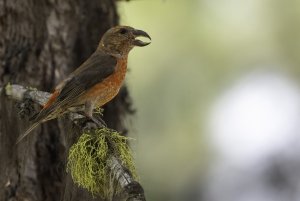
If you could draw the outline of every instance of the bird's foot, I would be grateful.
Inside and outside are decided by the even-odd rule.
[[[89,117],[94,123],[98,125],[98,127],[107,127],[107,125],[103,119],[101,117],[97,118],[93,116],[92,116],[90,117]]]
[[[95,128],[99,127],[97,128],[107,127],[107,125],[103,119],[102,120],[101,116],[96,114],[95,116],[91,115],[87,115],[84,111],[81,111],[77,112],[77,113],[86,117],[87,119],[92,121],[93,122],[88,122],[88,124],[94,124],[93,128],[94,127]],[[87,126],[90,127],[92,126]]]

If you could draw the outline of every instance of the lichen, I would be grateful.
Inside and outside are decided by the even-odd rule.
[[[94,113],[99,114],[102,116],[103,116],[104,109],[100,107],[98,107],[94,109]]]
[[[5,93],[6,95],[10,95],[12,90],[12,87],[10,82],[8,82],[5,87]]]
[[[118,191],[118,186],[115,186],[115,182],[110,171],[107,160],[109,156],[113,156],[117,158],[121,161],[123,166],[127,168],[132,174],[135,179],[137,178],[136,170],[133,161],[132,154],[127,142],[128,138],[111,129],[105,128],[97,129],[82,134],[77,143],[76,143],[70,148],[67,166],[67,171],[70,172],[74,182],[86,189],[94,195],[98,195],[104,199],[108,199],[112,197],[113,193]]]

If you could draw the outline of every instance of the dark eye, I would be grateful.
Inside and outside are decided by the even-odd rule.
[[[121,29],[120,29],[119,33],[122,34],[126,34],[127,32],[127,30],[123,28]]]

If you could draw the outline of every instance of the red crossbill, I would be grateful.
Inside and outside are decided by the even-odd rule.
[[[128,55],[131,49],[136,46],[140,46],[141,47],[150,44],[150,42],[144,42],[138,39],[139,36],[146,37],[151,40],[150,36],[145,32],[128,26],[117,26],[108,30],[103,36],[95,52],[81,65],[57,86],[52,95],[39,113],[36,114],[32,119],[33,124],[25,133],[18,138],[17,142],[21,141],[28,134],[37,126],[42,123],[60,116],[67,112],[72,111],[82,110],[84,115],[92,120],[97,124],[101,124],[100,121],[93,117],[93,108],[102,106],[111,100],[117,95],[124,80],[127,68],[127,63]]]

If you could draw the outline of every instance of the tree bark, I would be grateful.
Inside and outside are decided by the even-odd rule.
[[[7,83],[15,83],[36,88],[42,91],[51,91],[58,82],[82,63],[95,49],[103,33],[109,28],[119,23],[115,0],[91,0],[87,1],[77,0],[0,0],[0,83],[2,87]],[[24,103],[7,99],[2,89],[0,104],[0,196],[0,200],[56,201],[61,200],[67,201],[100,200],[99,198],[93,198],[91,194],[73,183],[65,167],[68,149],[76,140],[80,134],[80,129],[76,129],[71,121],[65,120],[54,120],[44,124],[32,132],[32,134],[19,144],[15,145],[16,139],[30,124],[28,120],[28,113],[20,114],[20,108]],[[126,130],[123,121],[126,114],[132,113],[130,98],[126,87],[124,86],[117,97],[104,107],[104,119],[109,127],[125,134]],[[35,109],[39,109],[38,104]]]

